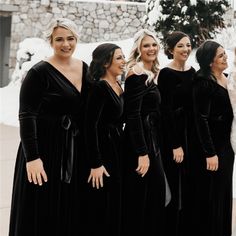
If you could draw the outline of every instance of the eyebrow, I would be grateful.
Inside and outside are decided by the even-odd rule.
[[[75,36],[73,35],[69,35],[71,36],[66,36],[65,38],[72,38],[71,37],[75,38]],[[64,38],[63,36],[56,36],[55,39],[60,38]]]
[[[219,56],[223,54],[227,54],[226,53],[225,51],[222,52],[215,55],[218,56]]]

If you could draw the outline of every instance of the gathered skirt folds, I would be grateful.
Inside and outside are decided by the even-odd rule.
[[[61,236],[72,236],[83,235],[84,228],[83,215],[86,209],[83,203],[85,196],[85,191],[82,191],[86,188],[85,169],[83,163],[84,153],[82,140],[79,131],[74,136],[74,143],[78,143],[73,148],[73,162],[72,175],[69,183],[62,178],[62,163],[68,154],[66,143],[68,132],[62,125],[62,117],[55,119],[42,119],[38,121],[39,132],[39,147],[42,154],[41,158],[49,181],[41,186],[28,183],[26,169],[26,159],[21,144],[20,144],[15,165],[15,172],[13,186],[12,200],[10,221],[9,236],[50,236],[54,235]]]
[[[169,187],[166,179],[159,148],[158,129],[156,115],[154,113],[154,119],[151,113],[144,121],[145,133],[146,142],[148,146],[150,163],[149,169],[145,176],[141,177],[136,171],[138,164],[138,156],[133,147],[128,130],[126,130],[124,140],[124,147],[122,161],[122,169],[123,173],[122,178],[122,211],[121,234],[123,236],[133,235],[140,236],[144,235],[151,236],[164,236],[163,228],[164,224],[165,205],[169,202],[170,195],[169,191]]]
[[[194,232],[191,232],[193,236],[232,236],[232,200],[233,196],[232,189],[233,165],[234,161],[234,154],[230,144],[222,151],[218,152],[219,162],[219,168],[216,172],[206,170],[206,160],[202,159],[200,164],[199,159],[192,163],[195,166],[192,166],[192,186],[194,186],[194,189],[192,189],[193,196],[192,203],[192,216],[190,216],[193,220],[192,224],[192,228],[195,229]]]

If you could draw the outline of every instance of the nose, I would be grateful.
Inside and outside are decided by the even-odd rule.
[[[155,46],[151,45],[150,48],[150,50],[156,50],[158,48]]]
[[[68,46],[69,45],[69,41],[68,40],[64,40],[63,42],[63,46]]]
[[[122,58],[122,64],[126,64],[126,60],[124,56]]]
[[[189,47],[185,45],[183,48],[184,51],[188,51],[190,48]]]

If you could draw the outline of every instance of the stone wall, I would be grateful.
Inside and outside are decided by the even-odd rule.
[[[85,1],[67,0],[0,0],[0,15],[7,14],[7,13],[12,15],[11,37],[10,66],[10,74],[16,63],[16,51],[18,48],[19,42],[28,37],[42,37],[48,23],[53,19],[57,17],[66,17],[74,21],[78,27],[80,35],[80,42],[90,42],[109,41],[125,39],[132,37],[136,31],[145,26],[142,21],[143,16],[145,13],[145,3],[118,1],[112,1],[96,2],[96,0]],[[15,9],[12,11],[8,9]]]

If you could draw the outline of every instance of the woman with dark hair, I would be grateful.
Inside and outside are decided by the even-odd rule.
[[[94,235],[115,236],[119,235],[120,225],[120,198],[121,192],[120,165],[121,145],[122,123],[121,117],[123,112],[123,91],[117,77],[123,74],[125,65],[125,61],[123,53],[120,47],[114,44],[109,43],[105,43],[100,45],[93,51],[91,64],[89,69],[90,77],[95,81],[89,95],[86,108],[85,121],[85,133],[88,162],[90,168],[90,172],[87,183],[91,184],[88,195],[88,224],[91,226],[88,229],[88,235]]]
[[[128,73],[125,82],[125,86],[124,99],[125,103],[124,108],[125,125],[124,136],[124,150],[122,158],[123,167],[122,210],[122,236],[133,235],[139,236],[143,235],[152,236],[163,236],[163,226],[164,210],[170,199],[170,197],[161,158],[160,151],[161,122],[160,103],[160,94],[156,84],[156,79],[159,72],[159,64],[158,60],[159,44],[157,39],[154,33],[146,29],[143,29],[135,34],[133,46],[127,63]]]
[[[191,42],[189,36],[182,32],[176,31],[166,37],[165,46],[165,53],[169,59],[172,59],[170,63],[160,71],[158,78],[158,85],[161,96],[161,106],[163,127],[162,129],[163,135],[162,156],[164,167],[170,187],[172,199],[170,203],[166,208],[165,231],[165,236],[172,236],[183,235],[182,226],[186,228],[186,225],[183,226],[183,211],[186,206],[187,163],[189,156],[189,138],[192,132],[191,128],[193,119],[192,114],[192,96],[191,92],[192,86],[192,80],[195,72],[194,68],[186,64],[186,62],[192,50]]]
[[[194,232],[191,234],[198,236],[230,236],[232,232],[232,180],[234,157],[234,153],[230,141],[230,137],[233,114],[227,89],[227,78],[223,71],[228,67],[227,60],[227,56],[223,47],[218,43],[214,41],[206,41],[197,49],[196,58],[200,68],[196,75],[194,82],[193,91],[194,113],[197,131],[201,147],[198,154],[197,158],[193,159],[193,163],[191,171],[195,177],[194,183],[195,187],[194,197],[192,200],[194,214],[193,223]]]

